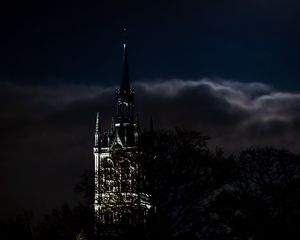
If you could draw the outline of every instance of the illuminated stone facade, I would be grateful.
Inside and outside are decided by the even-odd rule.
[[[139,131],[138,123],[135,112],[134,97],[134,93],[130,86],[126,44],[124,44],[123,71],[121,85],[117,92],[115,116],[113,118],[110,130],[102,133],[100,125],[99,114],[97,113],[94,151],[95,169],[95,217],[96,225],[108,225],[112,226],[117,225],[145,223],[148,212],[151,207],[149,199],[149,195],[141,191],[144,178],[140,170],[140,161],[138,149]]]

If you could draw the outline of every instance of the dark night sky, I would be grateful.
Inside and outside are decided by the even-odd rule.
[[[222,146],[229,151],[234,151],[250,145],[262,144],[285,147],[298,152],[300,139],[300,69],[300,3],[296,0],[255,0],[153,1],[37,1],[8,1],[0,3],[0,113],[1,142],[0,155],[0,183],[1,193],[0,216],[5,218],[26,209],[32,210],[38,216],[65,202],[73,204],[77,201],[72,189],[83,171],[93,168],[92,150],[95,112],[99,110],[106,127],[113,111],[114,92],[120,81],[122,54],[122,26],[126,24],[129,30],[128,37],[130,73],[137,96],[137,106],[144,124],[148,124],[149,118],[152,114],[158,128],[176,125],[187,126],[202,130],[213,138],[212,143]]]

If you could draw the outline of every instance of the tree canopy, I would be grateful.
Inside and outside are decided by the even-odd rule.
[[[120,235],[102,237],[102,239],[128,239],[133,236],[142,239],[183,239],[223,240],[270,239],[299,239],[300,232],[300,155],[284,150],[268,147],[253,147],[232,155],[227,155],[219,148],[213,151],[208,146],[209,138],[200,132],[176,128],[169,131],[145,132],[140,137],[139,153],[135,157],[140,161],[142,176],[140,187],[142,191],[150,194],[153,208],[149,215],[147,225],[127,227]],[[15,230],[24,235],[23,239],[77,239],[94,239],[93,204],[94,192],[93,173],[86,173],[76,187],[76,191],[82,194],[87,201],[83,204],[73,208],[65,205],[60,209],[56,209],[45,216],[43,223],[32,228],[29,215],[25,215],[9,223],[1,223],[0,227],[3,233],[4,239],[11,239]]]

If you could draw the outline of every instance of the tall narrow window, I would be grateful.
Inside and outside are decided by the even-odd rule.
[[[125,160],[125,161],[121,163],[121,188],[122,192],[130,192],[131,186],[131,168],[130,164],[128,160]]]
[[[115,171],[114,170],[114,166],[113,162],[110,158],[106,158],[103,163],[104,176],[105,186],[105,190],[110,192],[113,191],[114,181],[114,175]]]

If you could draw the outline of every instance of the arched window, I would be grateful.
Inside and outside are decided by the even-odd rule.
[[[121,190],[124,194],[125,193],[131,192],[131,180],[122,180],[121,186]]]
[[[115,173],[114,168],[114,164],[112,160],[113,159],[107,158],[105,159],[104,159],[102,167],[103,168],[104,178],[104,184],[106,191],[113,191],[114,181],[114,177]]]
[[[127,160],[126,160],[122,162],[121,165],[121,176],[122,180],[130,179],[131,177],[131,169],[130,162]]]
[[[114,163],[113,163],[112,159],[108,158],[104,158],[106,159],[103,159],[103,162],[102,167],[105,168],[113,168],[114,167]]]
[[[127,160],[126,160],[121,163],[121,191],[124,192],[130,192],[131,188],[131,169],[130,162]]]

